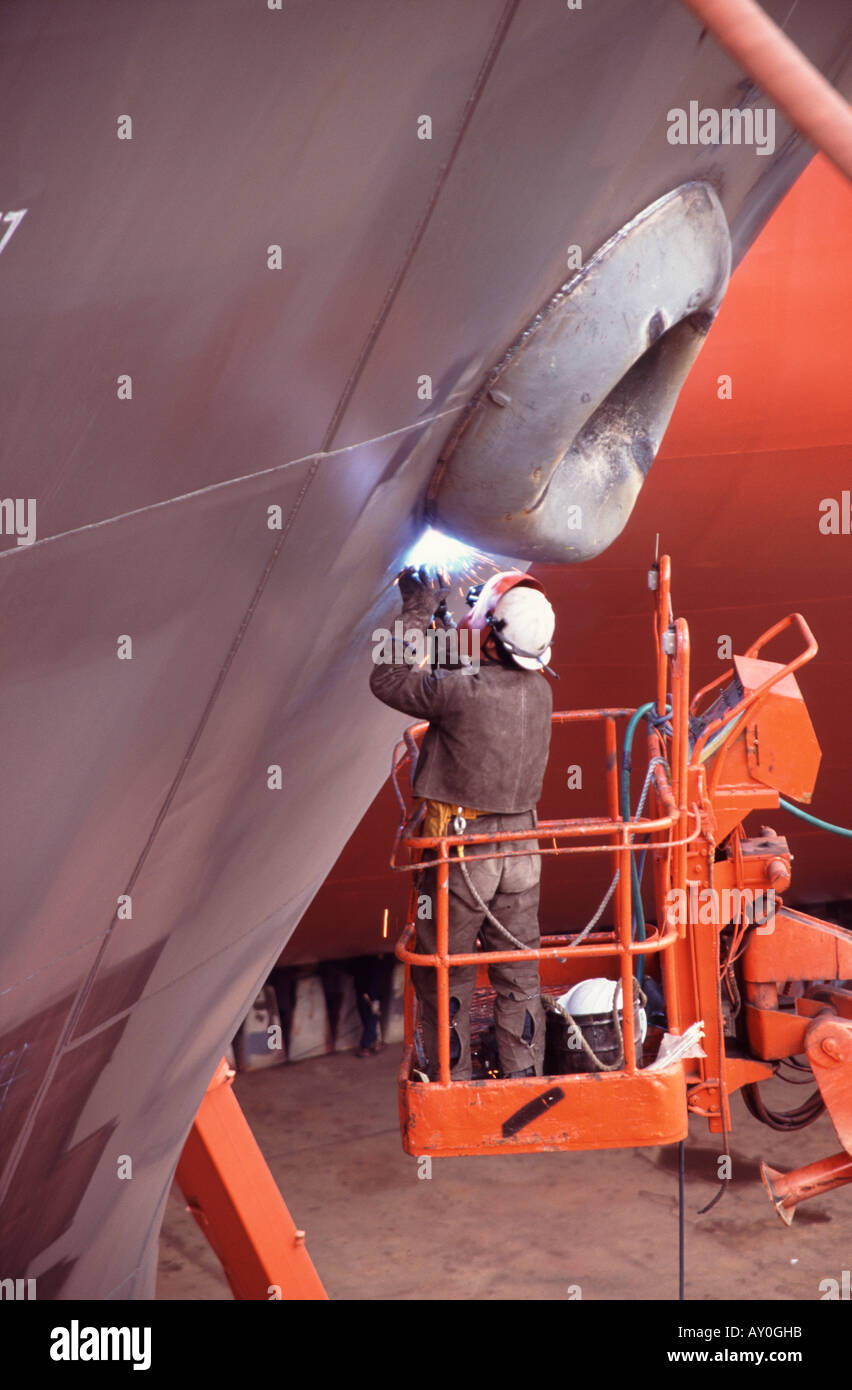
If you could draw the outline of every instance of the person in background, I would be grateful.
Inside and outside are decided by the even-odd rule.
[[[362,1035],[355,1056],[363,1058],[379,1054],[384,1046],[381,1037],[381,1000],[384,982],[383,975],[383,957],[376,955],[369,955],[351,959],[347,964],[353,978],[357,1008],[362,1025]]]

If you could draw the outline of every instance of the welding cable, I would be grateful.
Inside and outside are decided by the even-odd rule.
[[[816,1120],[825,1111],[825,1104],[818,1089],[799,1107],[788,1112],[776,1112],[769,1109],[760,1096],[757,1082],[742,1087],[743,1099],[749,1112],[762,1123],[778,1131],[789,1132],[805,1128]]]
[[[678,1301],[684,1301],[685,1297],[685,1139],[678,1142],[678,1245],[679,1249],[678,1270]]]
[[[619,1053],[614,1063],[605,1063],[595,1053],[571,1015],[562,1007],[558,1011],[568,1022],[582,1049],[588,1056],[597,1071],[614,1071],[622,1069],[625,1059],[622,1027],[618,1006],[618,988],[613,994],[613,1023],[618,1041]],[[480,909],[495,928],[515,947],[523,951],[530,949],[529,944],[520,942],[492,913],[472,883],[463,856],[456,861],[469,891]],[[602,914],[614,890],[619,878],[618,870],[595,915],[583,930],[580,937],[571,942],[571,946],[576,945],[583,935],[588,933]],[[635,981],[643,1008],[647,1001],[639,983]]]
[[[623,818],[629,820],[629,793],[630,775],[632,768],[631,760],[633,739],[640,720],[656,709],[655,702],[651,701],[642,705],[634,712],[629,721],[625,731],[622,759],[621,780],[621,806]]]
[[[781,1061],[789,1065],[794,1069],[805,1072],[812,1076],[813,1074],[812,1068],[809,1063],[802,1063],[798,1061],[796,1055],[791,1055]]]
[[[698,759],[701,764],[705,763],[719,748],[741,717],[741,712],[723,724],[717,732],[702,749]]]
[[[733,967],[741,958],[750,943],[756,928],[761,924],[756,921],[746,922],[743,929],[738,935],[736,928],[739,924],[734,924],[734,931],[725,960],[721,967],[721,974],[733,1008],[732,1021],[739,1016],[742,1006],[742,1000]]]
[[[828,832],[844,837],[852,838],[852,830],[829,823],[810,814],[783,797],[779,797],[779,805],[784,809],[800,819]]]
[[[566,949],[572,949],[579,945],[597,924],[614,892],[620,876],[620,870],[617,870],[597,911],[579,934],[574,936]],[[641,816],[655,766],[665,763],[666,759],[659,757],[651,760],[648,767],[639,802],[635,816],[630,816],[628,798],[628,814],[623,816],[624,820],[633,819],[638,820]],[[640,955],[637,959],[637,974],[641,985],[644,975],[644,958]],[[631,853],[631,862],[632,876],[636,875],[635,855]],[[642,931],[638,939],[645,939],[644,922],[644,915],[642,915]],[[634,904],[636,899],[634,890]]]
[[[529,943],[523,943],[510,932],[492,913],[473,884],[463,857],[459,857],[456,862],[465,883],[476,904],[488,920],[498,931],[505,938],[518,950],[525,951],[531,949]]]
[[[506,940],[518,950],[529,950],[529,945],[520,941],[496,918],[475,887],[470,877],[464,858],[460,855],[455,862],[472,897],[487,919]],[[565,949],[569,950],[578,946],[597,924],[611,899],[620,878],[620,869],[615,874],[595,913],[579,934],[574,937]],[[647,770],[635,817],[629,816],[629,786],[627,793],[628,814],[625,819],[640,819],[656,765],[667,763],[663,757],[651,759]],[[630,720],[634,730],[638,721],[637,717],[653,709],[655,704],[651,703],[640,708]],[[637,962],[638,983],[641,988],[644,961],[641,956]],[[635,856],[631,854],[631,867],[636,873]],[[629,760],[626,774],[629,782]],[[643,931],[640,939],[644,939],[644,921],[643,917]]]
[[[477,905],[492,925],[517,949],[525,951],[530,949],[529,943],[524,943],[519,940],[496,918],[478,892],[470,878],[464,858],[460,857],[456,862],[466,885]],[[604,897],[595,913],[579,935],[573,938],[565,949],[570,949],[579,944],[598,922],[611,898],[617,884],[620,871],[617,871]]]
[[[418,746],[411,732],[410,726],[403,731],[403,738],[409,756],[410,772],[410,785],[413,788],[416,775],[419,752]]]
[[[776,1069],[776,1075],[779,1079],[787,1084],[800,1085],[812,1085],[814,1080],[811,1068],[801,1070],[805,1071],[805,1074],[797,1076],[791,1076],[785,1075],[781,1068],[783,1064],[793,1065],[789,1059],[781,1059]]]
[[[472,897],[489,922],[517,949],[524,951],[530,949],[529,944],[519,941],[493,914],[476,889],[469,875],[464,858],[461,856],[454,862],[461,872],[464,881]],[[569,950],[579,945],[597,924],[606,908],[614,892],[620,876],[620,870],[617,870],[602,900],[593,916],[578,935],[572,938],[565,949]]]
[[[718,1070],[719,1104],[723,1146],[721,1156],[729,1159],[729,1147],[727,1123],[725,1113],[725,1098],[723,1091],[725,1072],[725,1045],[722,1006],[722,974],[720,933],[714,932],[714,951],[717,980],[717,998],[719,1042],[718,1049]],[[729,1179],[721,1177],[716,1195],[704,1207],[698,1210],[698,1215],[707,1214],[724,1196]],[[708,846],[708,874],[709,886],[715,902],[714,875],[713,869],[715,846],[711,841]]]
[[[739,958],[738,955],[732,958],[730,949],[722,969],[722,977],[732,1008],[731,1020],[735,1020],[740,1014],[742,1006],[742,1001],[740,993],[732,967],[735,960]]]

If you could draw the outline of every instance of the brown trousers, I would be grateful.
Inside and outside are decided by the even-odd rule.
[[[537,949],[540,939],[538,920],[541,862],[536,841],[516,841],[470,847],[466,855],[530,849],[521,858],[465,860],[470,881],[495,917],[524,945]],[[499,1059],[504,1075],[534,1067],[536,1076],[543,1072],[545,1022],[537,961],[495,963],[489,967],[489,979],[496,992],[495,1022]],[[516,949],[490,922],[472,896],[456,863],[451,864],[449,875],[449,952],[473,952],[478,935],[487,951]],[[454,1081],[471,1078],[470,1006],[475,986],[476,966],[450,969],[451,1076]],[[417,993],[430,1079],[438,1079],[437,985],[434,967],[411,967],[412,982]],[[419,905],[416,917],[417,950],[425,954],[435,953],[437,921],[436,869],[423,868],[418,888]],[[468,823],[468,833],[503,832],[532,828],[536,823],[534,811],[511,815],[483,815]]]

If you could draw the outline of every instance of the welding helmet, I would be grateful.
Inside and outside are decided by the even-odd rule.
[[[472,589],[467,600],[472,603],[471,611],[457,624],[461,628],[491,630],[502,648],[519,668],[531,671],[540,670],[549,663],[556,616],[539,581],[520,571],[504,571],[494,575],[476,591]]]

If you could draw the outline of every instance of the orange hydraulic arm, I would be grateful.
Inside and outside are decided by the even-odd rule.
[[[192,1212],[221,1262],[235,1298],[246,1300],[320,1300],[328,1298],[305,1246],[305,1233],[296,1227],[232,1091],[233,1071],[222,1059],[207,1090],[183,1150],[175,1176]]]

